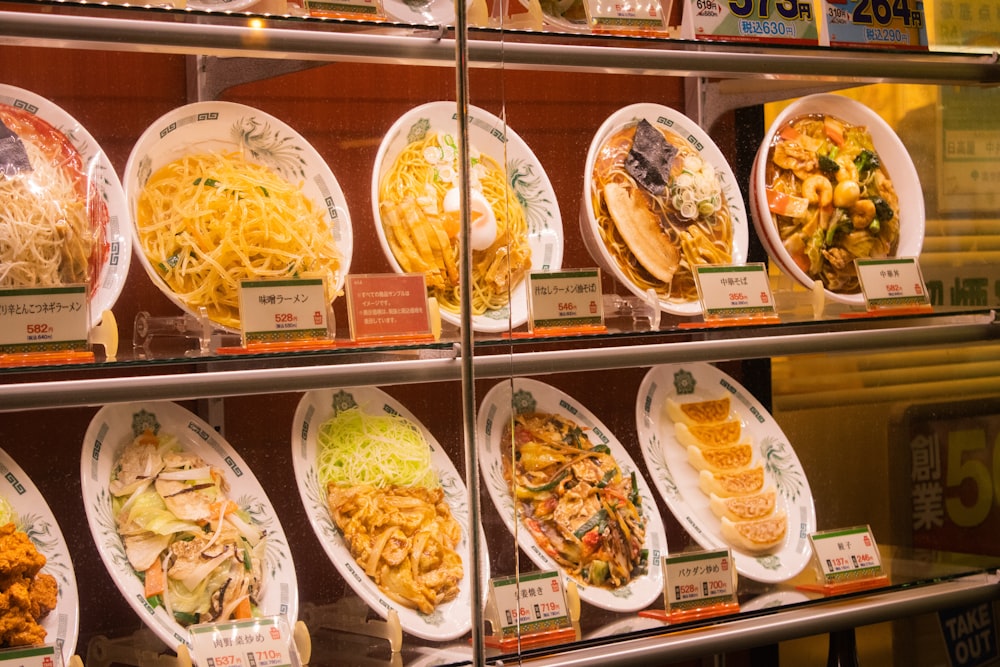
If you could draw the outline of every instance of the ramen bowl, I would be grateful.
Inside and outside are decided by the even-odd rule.
[[[468,113],[469,153],[474,164],[493,161],[502,173],[502,178],[516,199],[523,215],[525,230],[516,243],[497,249],[514,253],[530,251],[530,271],[553,271],[561,269],[563,254],[563,233],[561,216],[553,187],[542,165],[525,141],[501,119],[482,109],[470,105]],[[458,195],[456,102],[439,100],[411,108],[396,121],[385,135],[376,155],[371,184],[372,213],[379,240],[386,258],[395,273],[418,272],[419,261],[415,261],[386,229],[387,216],[382,200],[383,180],[402,178],[423,184],[430,169],[435,173],[434,181],[451,183],[450,195]],[[527,274],[519,280],[511,281],[506,290],[499,290],[491,306],[472,315],[471,322],[474,332],[501,333],[525,324],[528,318]],[[425,189],[412,195],[426,219],[440,220],[450,204],[436,201],[436,195]],[[483,197],[504,187],[499,178],[491,177],[479,186],[471,182],[470,200],[478,193]],[[460,327],[461,318],[457,308],[446,304],[439,298],[441,320]],[[434,146],[418,152],[414,147],[435,137]],[[450,205],[457,216],[458,197],[452,196]],[[425,262],[429,271],[439,270],[436,263]],[[481,212],[490,205],[485,199],[479,199]],[[426,155],[427,149],[434,153],[432,166]],[[479,280],[474,252],[473,275]],[[415,236],[414,247],[423,241]],[[477,203],[473,201],[473,213],[477,212]],[[498,222],[502,215],[493,214]],[[433,295],[441,290],[428,290]]]
[[[607,118],[594,136],[587,155],[584,177],[583,199],[580,215],[580,227],[586,248],[602,269],[612,275],[631,292],[643,299],[648,299],[647,292],[651,288],[649,283],[641,283],[642,277],[629,270],[623,258],[635,258],[634,253],[624,248],[625,243],[618,243],[618,253],[612,247],[610,222],[605,220],[603,226],[591,193],[604,192],[599,175],[595,177],[595,166],[598,162],[603,147],[617,133],[643,120],[662,132],[667,130],[687,155],[698,156],[706,174],[712,172],[728,214],[730,224],[728,261],[718,263],[743,264],[747,261],[748,223],[742,196],[735,177],[724,156],[709,136],[692,120],[674,109],[654,103],[638,103],[620,109]],[[689,290],[683,295],[666,295],[661,288],[656,297],[660,310],[676,315],[689,316],[699,315],[701,311],[692,276]],[[681,268],[675,275],[678,279],[690,277],[690,272],[685,276]],[[672,245],[679,252],[675,240]],[[721,225],[720,217],[714,221]]]
[[[177,306],[196,317],[204,306],[215,328],[238,333],[242,326],[237,305],[239,283],[245,280],[290,279],[302,276],[324,277],[329,301],[342,290],[352,259],[353,234],[345,196],[328,165],[304,137],[278,118],[248,106],[230,102],[210,101],[189,104],[172,110],[153,122],[137,141],[126,164],[123,182],[132,223],[135,252],[151,281]],[[215,156],[211,169],[196,165],[199,177],[188,176],[178,190],[159,214],[165,221],[149,227],[160,230],[168,224],[176,245],[168,238],[156,239],[156,248],[143,231],[139,209],[144,193],[164,167],[185,159],[198,160],[208,156]],[[198,275],[195,288],[188,291],[171,271],[186,262],[216,267],[207,275]],[[189,185],[214,189],[221,196],[205,204],[191,196]],[[236,204],[222,205],[221,198],[226,195],[252,213],[236,213]],[[216,211],[214,219],[186,214],[192,210],[208,210]],[[223,218],[233,221],[230,228],[221,227]],[[256,180],[242,178],[244,172],[256,174]],[[216,284],[209,294],[201,285]],[[176,223],[177,215],[184,218],[183,227]],[[330,257],[339,257],[336,267]]]
[[[831,116],[853,126],[863,126],[868,130],[875,151],[898,196],[899,238],[893,257],[917,257],[921,251],[924,235],[925,217],[922,191],[916,170],[906,148],[895,133],[879,115],[863,104],[846,97],[830,94],[817,94],[798,99],[783,110],[772,123],[759,148],[752,169],[750,194],[752,218],[757,233],[769,256],[785,274],[808,289],[812,289],[817,279],[796,262],[779,231],[776,219],[768,203],[768,167],[775,138],[790,121],[806,116],[815,115]],[[860,291],[849,293],[833,290],[824,285],[824,293],[828,300],[851,305],[864,305],[864,297]]]

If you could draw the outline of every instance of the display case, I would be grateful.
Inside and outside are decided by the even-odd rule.
[[[486,112],[508,169],[522,139],[532,193],[547,202],[536,222],[554,244],[531,249],[546,256],[534,269],[588,269],[601,264],[587,240],[587,147],[606,118],[627,104],[657,103],[690,117],[717,145],[731,168],[742,211],[745,261],[771,260],[749,219],[752,163],[774,113],[765,104],[835,90],[860,99],[887,119],[913,159],[927,212],[921,263],[933,306],[918,312],[867,313],[863,306],[817,299],[772,266],[768,282],[777,303],[777,319],[707,323],[699,310],[685,314],[650,308],[608,269],[600,277],[605,328],[589,331],[531,332],[508,314],[475,331],[466,302],[442,318],[440,335],[353,341],[343,292],[332,302],[333,345],[291,349],[242,346],[237,330],[199,320],[151,279],[134,247],[124,285],[111,310],[118,341],[94,345],[95,359],[61,364],[13,357],[0,372],[1,447],[33,482],[59,524],[75,571],[78,611],[56,632],[87,662],[148,664],[172,659],[175,647],[144,629],[146,620],[108,565],[107,542],[100,542],[84,471],[106,435],[92,435],[101,407],[172,400],[218,431],[255,475],[287,544],[283,582],[295,589],[283,598],[310,635],[312,664],[498,664],[529,659],[536,664],[670,664],[726,656],[734,662],[802,664],[794,640],[818,636],[822,658],[854,644],[856,627],[863,664],[934,664],[946,650],[933,614],[984,605],[991,609],[997,597],[1000,554],[990,538],[995,519],[995,291],[991,289],[996,206],[989,191],[996,155],[976,156],[978,187],[954,186],[961,177],[947,143],[986,137],[993,131],[958,117],[963,108],[988,109],[999,73],[994,54],[762,46],[567,31],[557,24],[525,25],[517,8],[490,8],[480,24],[455,29],[452,15],[429,24],[319,17],[264,4],[229,10],[54,2],[0,4],[0,83],[21,87],[62,107],[94,137],[126,187],[135,147],[157,121],[187,103],[225,101],[283,123],[319,156],[344,194],[335,207],[351,243],[341,245],[352,275],[379,275],[399,271],[378,219],[377,188],[372,186],[384,139],[412,108],[442,100],[466,126],[481,129]],[[541,571],[531,537],[496,499],[496,450],[488,451],[482,405],[526,377],[540,402],[546,392],[590,416],[616,443],[613,451],[646,487],[647,533],[657,535],[645,572],[658,572],[659,558],[703,550],[695,523],[661,491],[664,472],[649,465],[640,416],[652,373],[682,367],[692,372],[720,372],[763,424],[767,415],[792,450],[796,471],[808,480],[802,514],[811,532],[868,525],[876,536],[888,581],[873,590],[810,590],[816,574],[810,562],[786,576],[739,576],[738,613],[666,624],[646,612],[664,609],[663,584],[657,577],[642,582],[640,608],[614,593],[606,598],[584,595],[571,631],[556,640],[489,646],[489,579]],[[337,391],[384,403],[424,426],[435,446],[439,467],[465,500],[457,512],[468,549],[463,607],[412,615],[398,627],[372,585],[351,579],[348,552],[332,550],[310,504],[301,460],[312,424],[302,416],[311,399],[327,406]],[[941,450],[936,489],[950,500],[922,524],[918,483],[936,471],[917,470],[918,450],[929,437]]]

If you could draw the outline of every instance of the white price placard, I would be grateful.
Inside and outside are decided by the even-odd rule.
[[[609,32],[623,34],[650,33],[664,32],[668,29],[661,3],[657,0],[585,0],[584,5],[590,27],[594,32]]]
[[[503,637],[524,636],[534,632],[549,631],[572,627],[565,592],[560,573],[556,571],[546,571],[524,574],[518,577],[505,577],[492,579],[490,583],[491,597],[495,605],[495,617],[500,627],[499,635]]]
[[[23,648],[13,648],[0,651],[0,665],[7,667],[63,667],[62,654],[53,645],[46,645]]]
[[[874,538],[868,525],[814,533],[810,537],[817,563],[824,579],[830,584],[845,580],[879,576],[883,575],[880,554]]]
[[[23,352],[39,350],[54,350],[83,349],[87,347],[89,315],[88,314],[87,285],[75,285],[66,287],[10,289],[0,290],[0,311],[4,324],[0,329],[0,351],[11,352]]]
[[[688,553],[664,558],[665,598],[668,613],[687,609],[736,602],[736,573],[730,549]]]
[[[916,258],[873,259],[855,259],[857,271],[868,309],[892,308],[930,306],[929,296]]]
[[[212,624],[193,625],[189,629],[192,651],[199,667],[301,667],[291,630],[282,617],[266,617],[256,619]]]
[[[242,281],[240,288],[240,311],[245,343],[266,343],[297,340],[329,338],[328,309],[324,280],[320,279]]]
[[[529,283],[530,325],[532,330],[561,327],[603,327],[604,321],[600,269],[582,269],[551,272],[533,272],[529,274]]]
[[[766,267],[761,262],[743,265],[712,265],[695,267],[695,272],[699,295],[705,319],[761,317],[776,317],[775,303],[771,291]]]

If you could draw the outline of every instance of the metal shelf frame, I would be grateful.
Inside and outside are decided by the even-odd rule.
[[[880,53],[812,48],[763,48],[650,39],[609,38],[472,30],[467,46],[470,67],[615,73],[687,77],[724,84],[698,92],[698,105],[712,107],[728,97],[730,103],[793,90],[789,86],[826,86],[889,82],[988,85],[1000,84],[998,54]],[[451,29],[410,26],[384,26],[260,16],[148,10],[141,15],[133,10],[81,3],[19,3],[0,4],[0,45],[122,51],[270,60],[282,67],[294,62],[374,62],[454,68],[457,41]],[[195,372],[176,374],[176,366],[98,366],[114,377],[88,378],[93,367],[47,380],[45,372],[18,375],[16,381],[0,383],[0,412],[89,406],[130,401],[139,396],[149,400],[213,399],[265,393],[305,391],[334,385],[377,384],[389,377],[398,384],[463,380],[463,349],[415,359],[387,352],[384,359],[316,364],[315,358],[253,369],[238,361],[190,360]],[[998,337],[992,313],[943,321],[932,318],[915,324],[884,324],[863,330],[824,324],[790,332],[759,327],[724,338],[693,333],[684,340],[647,342],[626,338],[605,346],[538,351],[499,346],[475,348],[471,361],[476,379],[602,370],[677,362],[739,360],[812,353],[926,347],[986,341]],[[739,617],[692,632],[637,638],[531,658],[532,664],[586,667],[609,664],[655,665],[734,650],[1000,598],[1000,578],[993,572],[923,586],[793,608],[757,616]]]
[[[347,363],[240,369],[237,362],[191,361],[199,367],[195,373],[161,373],[91,379],[71,379],[0,384],[0,413],[57,407],[79,407],[130,401],[141,395],[148,400],[183,400],[304,391],[338,385],[379,384],[390,376],[394,385],[461,380],[461,348],[456,344],[453,354],[442,354],[435,358],[393,359]],[[578,347],[544,351],[474,354],[472,361],[476,378],[500,378],[513,376],[608,370],[679,362],[741,360],[821,352],[839,352],[949,345],[992,340],[998,333],[991,314],[965,316],[948,323],[855,330],[781,334],[761,327],[747,337],[634,344],[634,338],[609,347],[587,348],[584,354]]]
[[[995,573],[981,573],[924,587],[910,588],[840,601],[821,602],[761,616],[728,620],[699,630],[630,640],[606,646],[598,646],[532,659],[529,664],[542,667],[599,667],[609,664],[626,664],[632,667],[650,667],[745,649],[786,640],[847,630],[857,627],[951,608],[968,606],[1000,598],[1000,577]]]
[[[818,48],[766,48],[686,42],[678,40],[603,38],[479,29],[470,31],[468,63],[473,67],[567,71],[574,70],[632,74],[756,79],[763,81],[794,79],[856,83],[896,82],[1000,84],[1000,67],[996,53],[981,55],[912,52],[889,54]],[[221,14],[150,11],[142,19],[127,18],[135,14],[121,9],[121,16],[92,16],[79,13],[94,5],[73,5],[74,14],[0,11],[0,43],[9,45],[153,52],[198,55],[347,62],[368,61],[414,65],[455,66],[455,38],[448,28],[355,26],[349,32],[341,22]],[[108,13],[109,7],[95,6]]]

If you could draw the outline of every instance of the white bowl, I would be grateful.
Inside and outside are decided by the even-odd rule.
[[[383,8],[390,19],[408,24],[448,26],[454,25],[456,19],[454,3],[447,0],[383,0]],[[467,6],[471,8],[472,0],[467,0]]]
[[[587,155],[584,173],[583,202],[581,207],[580,224],[584,242],[589,252],[600,265],[637,296],[646,298],[645,289],[633,281],[622,269],[602,239],[590,194],[593,186],[593,166],[603,145],[612,134],[643,119],[660,129],[666,129],[686,140],[689,146],[714,168],[730,211],[733,230],[730,264],[742,264],[746,262],[748,243],[748,224],[742,195],[735,177],[724,156],[709,136],[692,120],[674,109],[654,103],[637,103],[620,109],[607,118],[594,136]],[[689,316],[700,314],[701,308],[697,299],[688,300],[668,299],[661,296],[659,300],[660,309],[671,314]]]
[[[531,252],[531,270],[552,271],[561,269],[563,254],[563,233],[561,217],[554,190],[541,164],[525,142],[500,119],[484,110],[469,106],[469,147],[491,157],[502,165],[506,158],[506,179],[522,203],[528,226],[528,242]],[[438,101],[415,107],[399,118],[385,135],[376,155],[371,184],[371,202],[376,229],[384,254],[395,272],[404,272],[388,242],[381,220],[379,201],[379,186],[385,174],[392,166],[403,149],[432,130],[456,135],[457,131],[456,102]],[[528,316],[526,278],[512,287],[508,306],[473,316],[472,323],[474,331],[498,333],[526,324]],[[461,315],[441,308],[441,319],[460,327]]]
[[[123,289],[130,265],[131,251],[130,226],[121,183],[109,159],[92,135],[76,120],[61,108],[49,100],[29,91],[0,83],[0,104],[10,108],[12,112],[27,118],[34,117],[48,124],[56,132],[38,133],[52,142],[60,142],[59,149],[65,153],[75,153],[79,160],[77,176],[86,176],[92,192],[98,192],[99,200],[91,212],[91,225],[101,225],[104,242],[101,255],[97,259],[97,271],[92,280],[89,294],[90,322],[92,326],[100,322],[103,312],[112,308]],[[66,172],[70,171],[72,160],[63,158]]]
[[[759,148],[752,168],[750,193],[752,217],[757,234],[772,260],[776,262],[782,271],[807,288],[812,288],[814,280],[795,263],[783,244],[767,203],[766,173],[771,147],[776,134],[791,120],[797,117],[813,114],[829,115],[856,126],[865,126],[871,135],[875,149],[893,183],[899,199],[900,235],[895,257],[916,257],[920,254],[924,237],[925,217],[923,195],[916,169],[904,145],[895,133],[879,115],[860,102],[835,94],[815,94],[798,99],[783,110],[772,123]],[[864,297],[860,292],[848,294],[823,289],[827,298],[837,302],[854,305],[864,305]]]
[[[153,283],[173,302],[188,313],[197,315],[197,308],[180,297],[162,278],[147,256],[140,240],[136,210],[138,199],[150,176],[162,167],[187,155],[239,151],[250,161],[268,168],[292,184],[301,183],[301,191],[316,207],[331,230],[341,257],[340,267],[330,288],[339,293],[343,287],[351,262],[353,246],[352,227],[345,197],[333,173],[318,152],[296,131],[280,120],[260,110],[236,103],[212,101],[188,104],[169,112],[150,125],[133,147],[124,172],[124,186],[130,214],[136,254]],[[239,327],[220,323],[210,311],[209,316],[217,327],[237,332]]]

